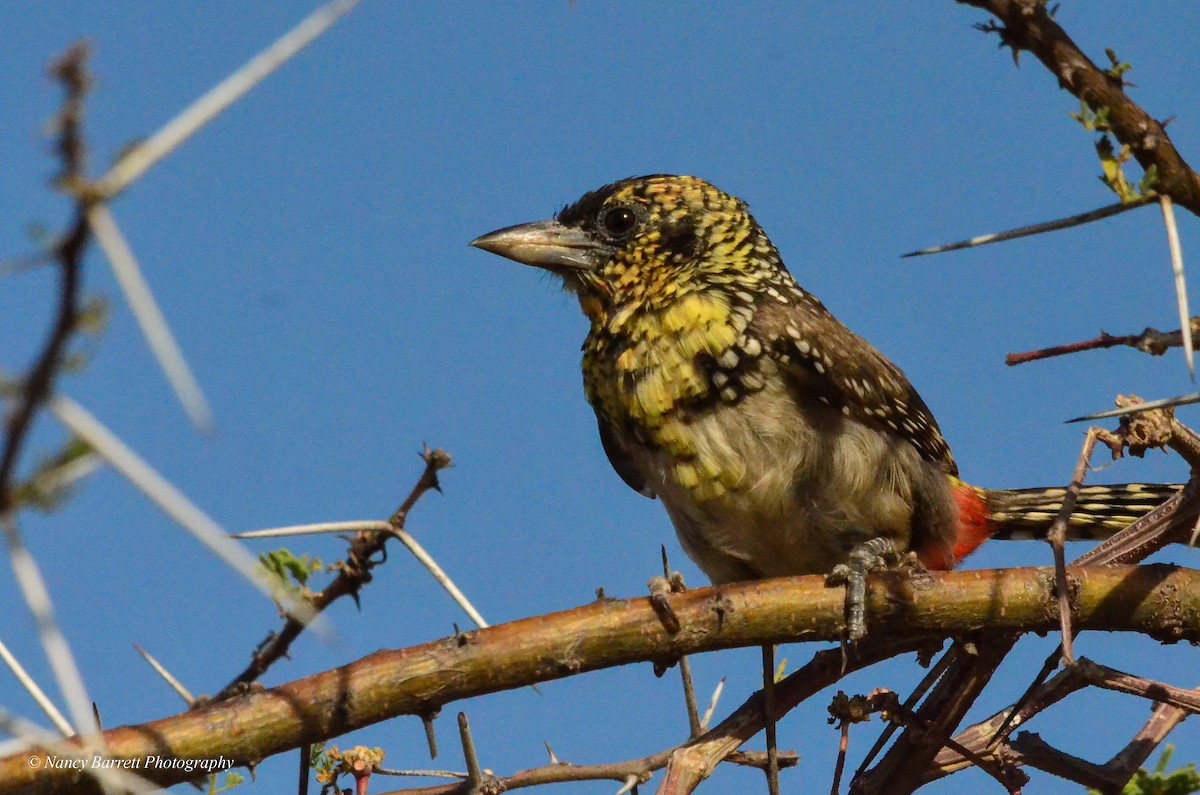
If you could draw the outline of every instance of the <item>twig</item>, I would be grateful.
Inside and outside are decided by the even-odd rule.
[[[975,753],[983,755],[996,755],[1003,746],[1000,741],[1005,726],[1014,729],[1028,722],[1031,718],[1075,692],[1088,686],[1086,679],[1072,667],[1062,669],[1047,682],[1037,685],[1019,699],[1016,705],[1005,708],[979,723],[964,730],[954,738],[957,744],[970,749]],[[957,751],[947,748],[938,753],[926,781],[933,780],[955,772],[973,764]],[[1053,656],[1056,661],[1060,655],[1057,651]]]
[[[313,744],[306,744],[300,747],[299,752],[298,786],[297,791],[298,795],[307,795],[309,788],[309,783],[311,768]]]
[[[1200,713],[1200,695],[1195,690],[1181,688],[1128,674],[1097,663],[1086,658],[1081,658],[1075,663],[1081,674],[1089,683],[1105,689],[1142,697],[1153,702],[1165,703],[1193,714]]]
[[[934,735],[934,729],[918,715],[900,703],[896,694],[890,691],[882,691],[872,697],[873,708],[883,712],[893,720],[897,720],[921,733],[929,734],[931,740],[959,754],[992,777],[1012,794],[1019,793],[1022,786],[1028,782],[1028,777],[1010,765],[1001,763],[993,758],[985,758],[959,743],[953,737]]]
[[[20,395],[6,422],[4,446],[0,456],[0,517],[14,509],[13,482],[16,466],[36,413],[51,393],[69,342],[77,326],[82,262],[88,239],[85,203],[77,202],[73,221],[54,252],[60,271],[58,304],[55,317],[42,349],[29,373],[24,380]],[[59,134],[55,144],[63,163],[59,183],[68,187],[84,179],[85,147],[82,129],[83,103],[90,84],[90,76],[87,69],[88,48],[83,45],[74,45],[50,69],[64,86],[65,96],[57,121]]]
[[[670,763],[657,795],[678,795],[691,792],[710,775],[718,763],[765,727],[763,703],[764,695],[760,690],[717,726],[672,753]],[[876,640],[872,636],[849,647],[844,660],[841,648],[817,652],[808,663],[776,684],[772,717],[777,720],[808,697],[852,672],[897,655],[916,650],[923,644],[923,640],[888,641]]]
[[[1087,473],[1100,429],[1094,427],[1088,429],[1072,478],[1064,496],[1060,509],[1047,534],[1047,540],[1053,551],[1055,577],[1063,659],[1068,665],[1073,659],[1073,634],[1071,626],[1071,599],[1066,573],[1065,551],[1064,547],[1067,525],[1074,510]]]
[[[1057,220],[1030,225],[1003,232],[982,235],[954,243],[937,246],[907,253],[901,258],[909,258],[943,253],[1007,241],[1082,225],[1110,217],[1143,206],[1153,200],[1153,197],[1146,197],[1133,202],[1121,202],[1088,212]]]
[[[1141,333],[1117,336],[1101,331],[1098,337],[1089,340],[1020,353],[1011,353],[1006,356],[1005,363],[1010,366],[1086,351],[1125,346],[1156,356],[1163,354],[1172,347],[1183,346],[1183,335],[1181,330],[1162,332],[1147,326]],[[1196,328],[1200,323],[1200,317],[1190,320],[1189,328],[1195,333]]]
[[[507,777],[490,776],[501,792],[559,783],[606,780],[621,783],[622,788],[639,785],[648,781],[654,772],[666,766],[671,755],[677,749],[671,748],[642,758],[594,765],[578,765],[554,760],[545,766],[524,770]],[[458,783],[411,789],[398,790],[381,795],[462,795],[463,783]],[[761,768],[766,765],[764,754],[734,753],[726,761],[730,763]],[[780,755],[781,766],[785,768],[794,767],[799,761],[797,754],[786,752]],[[466,778],[465,775],[436,771],[410,771],[417,775],[434,775]]]
[[[942,655],[937,662],[933,665],[903,704],[905,708],[911,711],[938,680],[961,651],[961,647],[956,643],[947,653]],[[861,775],[873,762],[899,727],[897,723],[889,722],[860,764],[854,775],[855,779]]]
[[[1088,787],[1108,791],[1114,786],[1120,787],[1124,782],[1118,783],[1105,771],[1104,767],[1052,748],[1035,733],[1025,732],[1011,742],[1009,746],[1010,750],[1018,755],[1017,760],[1022,764],[1031,766]]]
[[[438,770],[404,770],[390,769],[379,767],[374,772],[381,775],[400,777],[425,777],[436,778],[465,779],[469,776],[466,772],[461,772]]]
[[[1115,755],[1106,765],[1116,774],[1115,778],[1127,781],[1144,764],[1156,747],[1160,745],[1169,733],[1188,716],[1189,712],[1169,704],[1159,703],[1154,708],[1148,721],[1122,750]]]
[[[372,569],[381,562],[375,559],[385,548],[386,542],[392,533],[370,531],[356,533],[352,540],[346,558],[337,565],[337,575],[322,591],[313,595],[308,601],[311,610],[318,615],[336,600],[346,596],[356,598],[359,592],[372,578]],[[271,633],[256,649],[247,667],[232,680],[213,698],[219,701],[237,694],[247,685],[255,681],[279,659],[286,655],[292,644],[305,628],[305,623],[289,616],[280,631]],[[443,451],[425,448],[422,453],[426,468],[400,507],[389,520],[390,530],[402,530],[408,513],[420,498],[430,490],[439,490],[438,472],[451,465],[450,456]]]
[[[684,696],[689,728],[689,738],[694,738],[700,735],[702,731],[690,664],[686,656],[680,658],[678,664]],[[673,578],[665,545],[660,545],[661,559],[663,575],[662,581],[669,586],[675,581],[682,588],[682,575],[677,575]],[[653,599],[655,592],[655,583],[653,579],[649,585]],[[676,625],[675,632],[680,628]]]
[[[763,680],[762,707],[767,757],[767,766],[765,771],[769,795],[780,795],[779,774],[776,730],[775,675],[774,644],[765,644],[761,647]]]
[[[703,730],[698,708],[690,664],[687,658],[683,656],[678,663],[682,684],[689,727],[689,739],[699,736]]]

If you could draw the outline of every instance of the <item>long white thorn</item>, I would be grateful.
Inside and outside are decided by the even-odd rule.
[[[101,197],[111,198],[123,191],[154,165],[177,148],[190,136],[247,93],[256,85],[331,27],[338,19],[356,6],[360,0],[335,0],[319,8],[267,48],[210,90],[154,134],[120,158],[96,184]]]
[[[258,590],[272,599],[297,620],[310,624],[313,629],[324,629],[324,622],[308,604],[296,599],[283,589],[259,575],[256,559],[238,544],[213,520],[119,439],[83,407],[66,396],[56,395],[49,400],[49,408],[62,423],[87,442],[96,452],[165,513]]]
[[[29,552],[13,519],[6,517],[0,519],[15,579],[34,619],[42,646],[73,721],[74,730],[86,739],[99,736],[99,727],[92,709],[92,703],[69,645],[55,618],[53,604],[37,563]]]
[[[21,685],[29,694],[38,706],[63,737],[70,737],[76,733],[74,729],[45,693],[19,662],[4,643],[0,640],[0,658],[10,670]]]
[[[132,252],[107,206],[99,202],[88,210],[88,221],[98,243],[108,259],[126,300],[153,354],[191,421],[202,432],[212,431],[212,417],[210,408],[165,319]]]
[[[1167,235],[1181,327],[1181,334],[1186,364],[1191,380],[1195,381],[1194,353],[1192,331],[1181,245],[1172,202],[1168,195],[1159,196],[1159,203],[1163,217]]]
[[[391,532],[391,526],[388,522],[375,520],[365,520],[309,524],[280,527],[231,534],[231,538],[246,540],[251,539],[277,538],[312,535],[363,532]]]
[[[234,534],[230,537],[244,540],[251,539],[278,538],[307,535],[364,532],[386,532],[396,537],[425,568],[478,627],[485,628],[490,626],[451,579],[417,540],[405,531],[393,528],[388,522],[372,520],[299,525],[251,531]]]

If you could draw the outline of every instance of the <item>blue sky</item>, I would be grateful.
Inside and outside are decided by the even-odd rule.
[[[606,463],[579,383],[578,348],[586,326],[574,302],[542,275],[467,247],[468,240],[500,226],[544,218],[588,189],[635,173],[694,173],[747,200],[800,283],[904,369],[937,416],[967,480],[994,487],[1064,484],[1073,468],[1083,430],[1061,420],[1108,407],[1117,392],[1161,397],[1193,390],[1178,351],[1157,360],[1124,349],[1007,369],[1003,354],[1113,332],[1177,328],[1163,226],[1152,208],[1080,230],[926,260],[900,261],[901,252],[1109,204],[1089,135],[1066,115],[1079,107],[1031,57],[1013,60],[970,26],[985,16],[955,3],[759,4],[609,3],[423,4],[367,3],[154,170],[112,207],[217,415],[214,438],[196,436],[164,383],[100,256],[88,259],[87,291],[112,300],[111,322],[86,371],[61,385],[231,531],[302,522],[387,518],[417,477],[422,442],[448,449],[457,465],[413,513],[409,526],[493,623],[587,603],[600,585],[613,596],[642,596],[663,542],[691,585],[704,580],[679,550],[662,507],[628,490]],[[275,622],[274,610],[109,470],[92,477],[61,512],[21,520],[106,725],[142,722],[179,711],[179,702],[134,655],[132,643],[144,645],[197,694],[219,690]],[[0,259],[31,251],[30,225],[60,229],[69,211],[46,185],[56,167],[43,132],[59,97],[43,66],[79,37],[93,43],[95,83],[87,119],[94,174],[309,12],[309,3],[232,4],[129,2],[109,5],[2,3],[0,24],[20,46],[0,50]],[[645,664],[466,703],[484,765],[502,774],[544,762],[543,739],[565,760],[586,764],[645,755],[682,739],[687,729],[675,672],[659,681]],[[1133,98],[1163,119],[1184,155],[1200,156],[1200,89],[1191,78],[1200,7],[1188,2],[1131,3],[1065,3],[1057,18],[1095,60],[1110,46],[1132,65]],[[364,594],[362,614],[342,603],[331,612],[339,638],[329,645],[307,637],[263,681],[269,686],[347,662],[377,649],[433,640],[468,622],[414,562],[397,553]],[[1102,762],[1123,745],[1149,710],[1125,696],[1081,695],[1030,727],[1065,749]],[[44,270],[0,280],[0,366],[13,372],[31,359],[50,315],[54,272]],[[1128,637],[1083,636],[1079,650],[1121,669],[1189,685],[1195,655]],[[828,783],[837,742],[820,696],[782,723],[779,741],[804,759],[784,781]],[[701,699],[726,676],[725,711],[758,687],[757,650],[695,659]],[[405,717],[337,741],[384,746],[389,767],[428,767],[419,720]],[[52,680],[14,587],[0,577],[0,637],[48,688]],[[1008,662],[977,714],[1008,704],[1053,644],[1032,638]],[[1183,463],[1157,454],[1098,472],[1096,480],[1182,480]],[[907,689],[922,673],[908,660],[849,679],[846,690]],[[1028,543],[981,551],[968,566],[1048,564],[1048,548]],[[292,786],[293,755],[260,766],[260,790]],[[757,774],[723,769],[704,791],[733,793],[758,784]],[[453,704],[438,723],[446,767],[461,768],[454,741]],[[33,717],[33,703],[0,675],[0,706]],[[1180,760],[1200,758],[1200,736],[1188,725],[1176,733]],[[332,561],[342,544],[332,538],[290,545]],[[954,792],[983,780],[969,772],[929,792]],[[1180,214],[1185,255],[1194,249],[1196,219]],[[62,433],[44,420],[34,442],[46,451]],[[791,645],[781,652],[794,667],[817,647]],[[612,792],[606,783],[565,787],[573,793]],[[874,738],[862,729],[851,737],[860,754]],[[1080,788],[1043,778],[1044,793]]]

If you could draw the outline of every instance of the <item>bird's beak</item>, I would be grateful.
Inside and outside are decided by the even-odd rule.
[[[565,226],[557,221],[551,220],[506,227],[484,235],[472,241],[470,245],[524,264],[532,265],[556,272],[598,269],[608,254],[608,249],[578,228]]]

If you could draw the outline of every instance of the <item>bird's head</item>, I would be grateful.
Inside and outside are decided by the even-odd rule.
[[[697,290],[735,289],[759,267],[781,267],[775,251],[743,202],[692,176],[651,175],[623,180],[588,193],[549,220],[503,228],[472,241],[471,245],[522,263],[540,267],[562,278],[566,287],[577,293],[585,312],[596,322],[618,307],[636,305],[653,307],[666,305]]]

